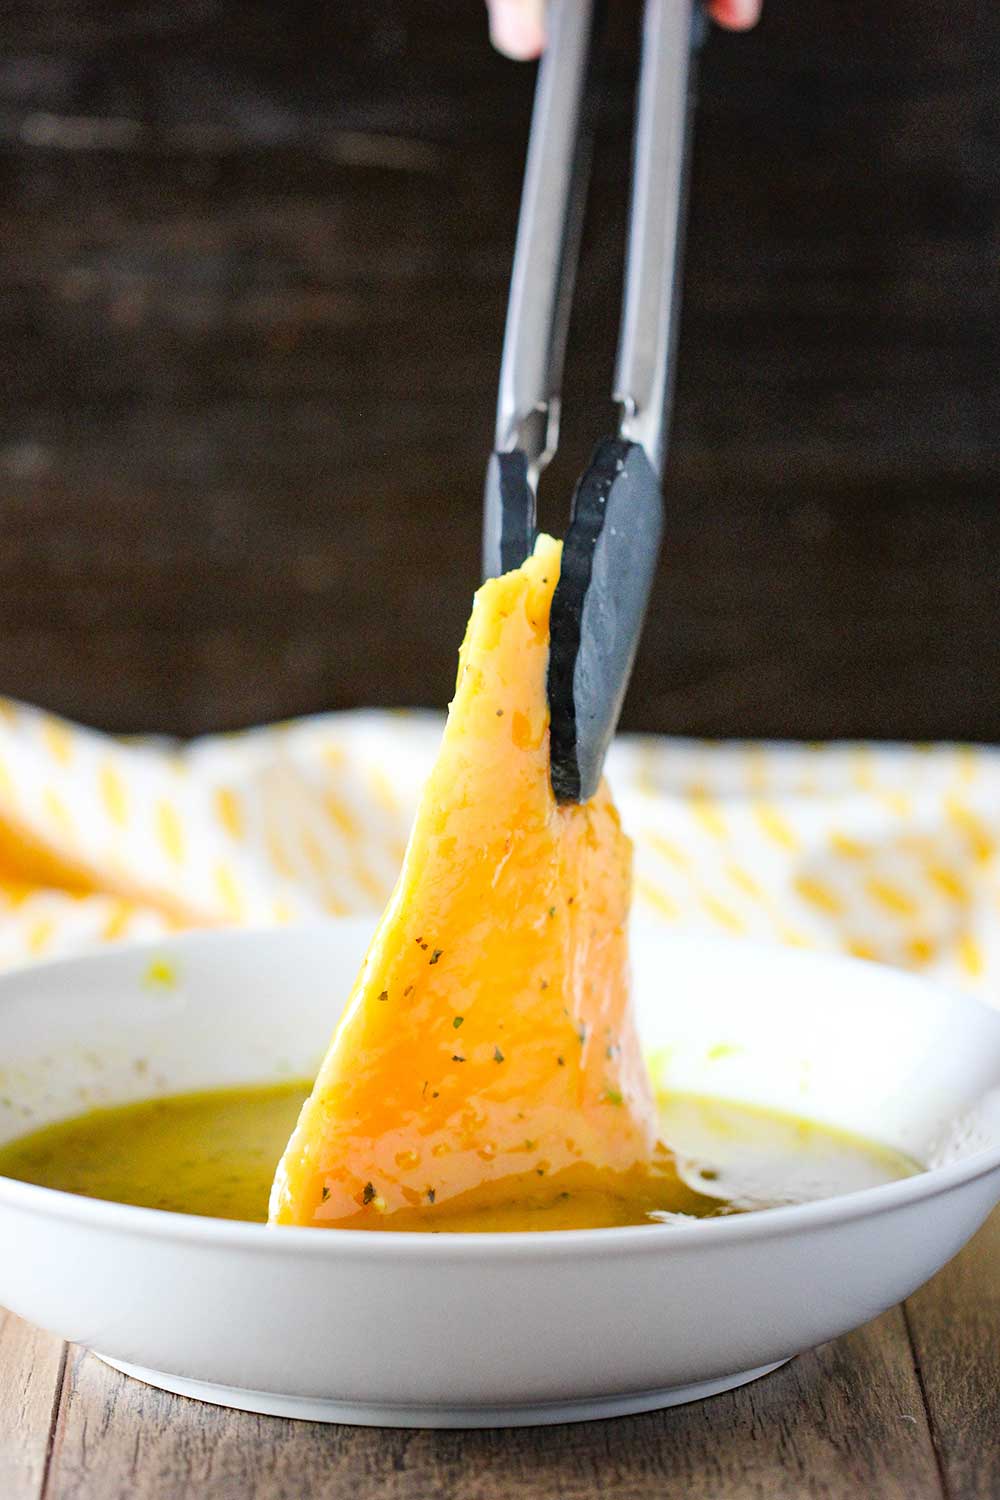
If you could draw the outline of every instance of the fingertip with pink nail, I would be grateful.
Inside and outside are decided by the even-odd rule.
[[[513,59],[524,60],[537,57],[545,46],[544,0],[487,0],[489,14],[491,40],[498,51]]]
[[[746,30],[752,28],[759,20],[762,6],[760,0],[710,0],[707,8],[712,19],[725,28],[732,30]]]

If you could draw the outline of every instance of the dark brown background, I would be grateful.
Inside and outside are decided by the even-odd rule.
[[[477,568],[479,512],[533,71],[490,54],[479,0],[10,0],[0,43],[0,377],[0,688],[116,730],[196,731],[333,706],[444,702]],[[763,26],[750,38],[713,37],[704,65],[665,561],[627,713],[628,724],[683,733],[999,737],[1000,613],[997,600],[998,233],[998,7],[967,0],[772,0]],[[558,530],[572,476],[604,428],[616,326],[635,7],[615,9],[602,147],[583,272],[564,449],[547,485],[543,511]]]

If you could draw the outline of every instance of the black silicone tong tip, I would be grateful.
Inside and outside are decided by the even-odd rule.
[[[552,787],[559,802],[587,801],[598,789],[605,756],[617,724],[653,582],[663,525],[663,503],[658,480],[642,446],[614,437],[599,444],[575,491],[570,525],[564,541],[560,575],[551,606],[548,693],[551,714],[550,747]]]
[[[483,561],[483,578],[495,577],[521,566],[534,549],[536,533],[536,497],[529,481],[528,460],[524,451],[516,449],[510,452],[492,452],[488,465],[484,496]]]

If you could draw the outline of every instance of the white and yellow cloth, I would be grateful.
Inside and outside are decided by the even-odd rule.
[[[0,967],[195,925],[286,923],[345,913],[378,913],[395,879],[419,789],[439,743],[441,720],[433,714],[368,711],[329,715],[190,743],[123,742],[0,698]],[[607,770],[635,849],[638,913],[670,926],[839,951],[927,972],[972,988],[1000,1006],[1000,751],[968,746],[797,745],[701,742],[626,736],[613,747]]]

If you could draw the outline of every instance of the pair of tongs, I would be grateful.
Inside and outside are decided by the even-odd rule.
[[[645,0],[623,306],[613,397],[621,409],[617,434],[600,442],[576,487],[551,614],[548,682],[552,786],[559,801],[585,801],[595,793],[625,695],[654,575],[662,530],[661,484],[674,371],[689,140],[697,53],[706,25],[698,0]],[[538,477],[557,449],[561,382],[589,164],[583,106],[592,82],[596,24],[594,0],[548,0],[548,47],[539,66],[503,350],[494,449],[488,468],[484,507],[484,573],[487,578],[520,566],[535,546]]]

